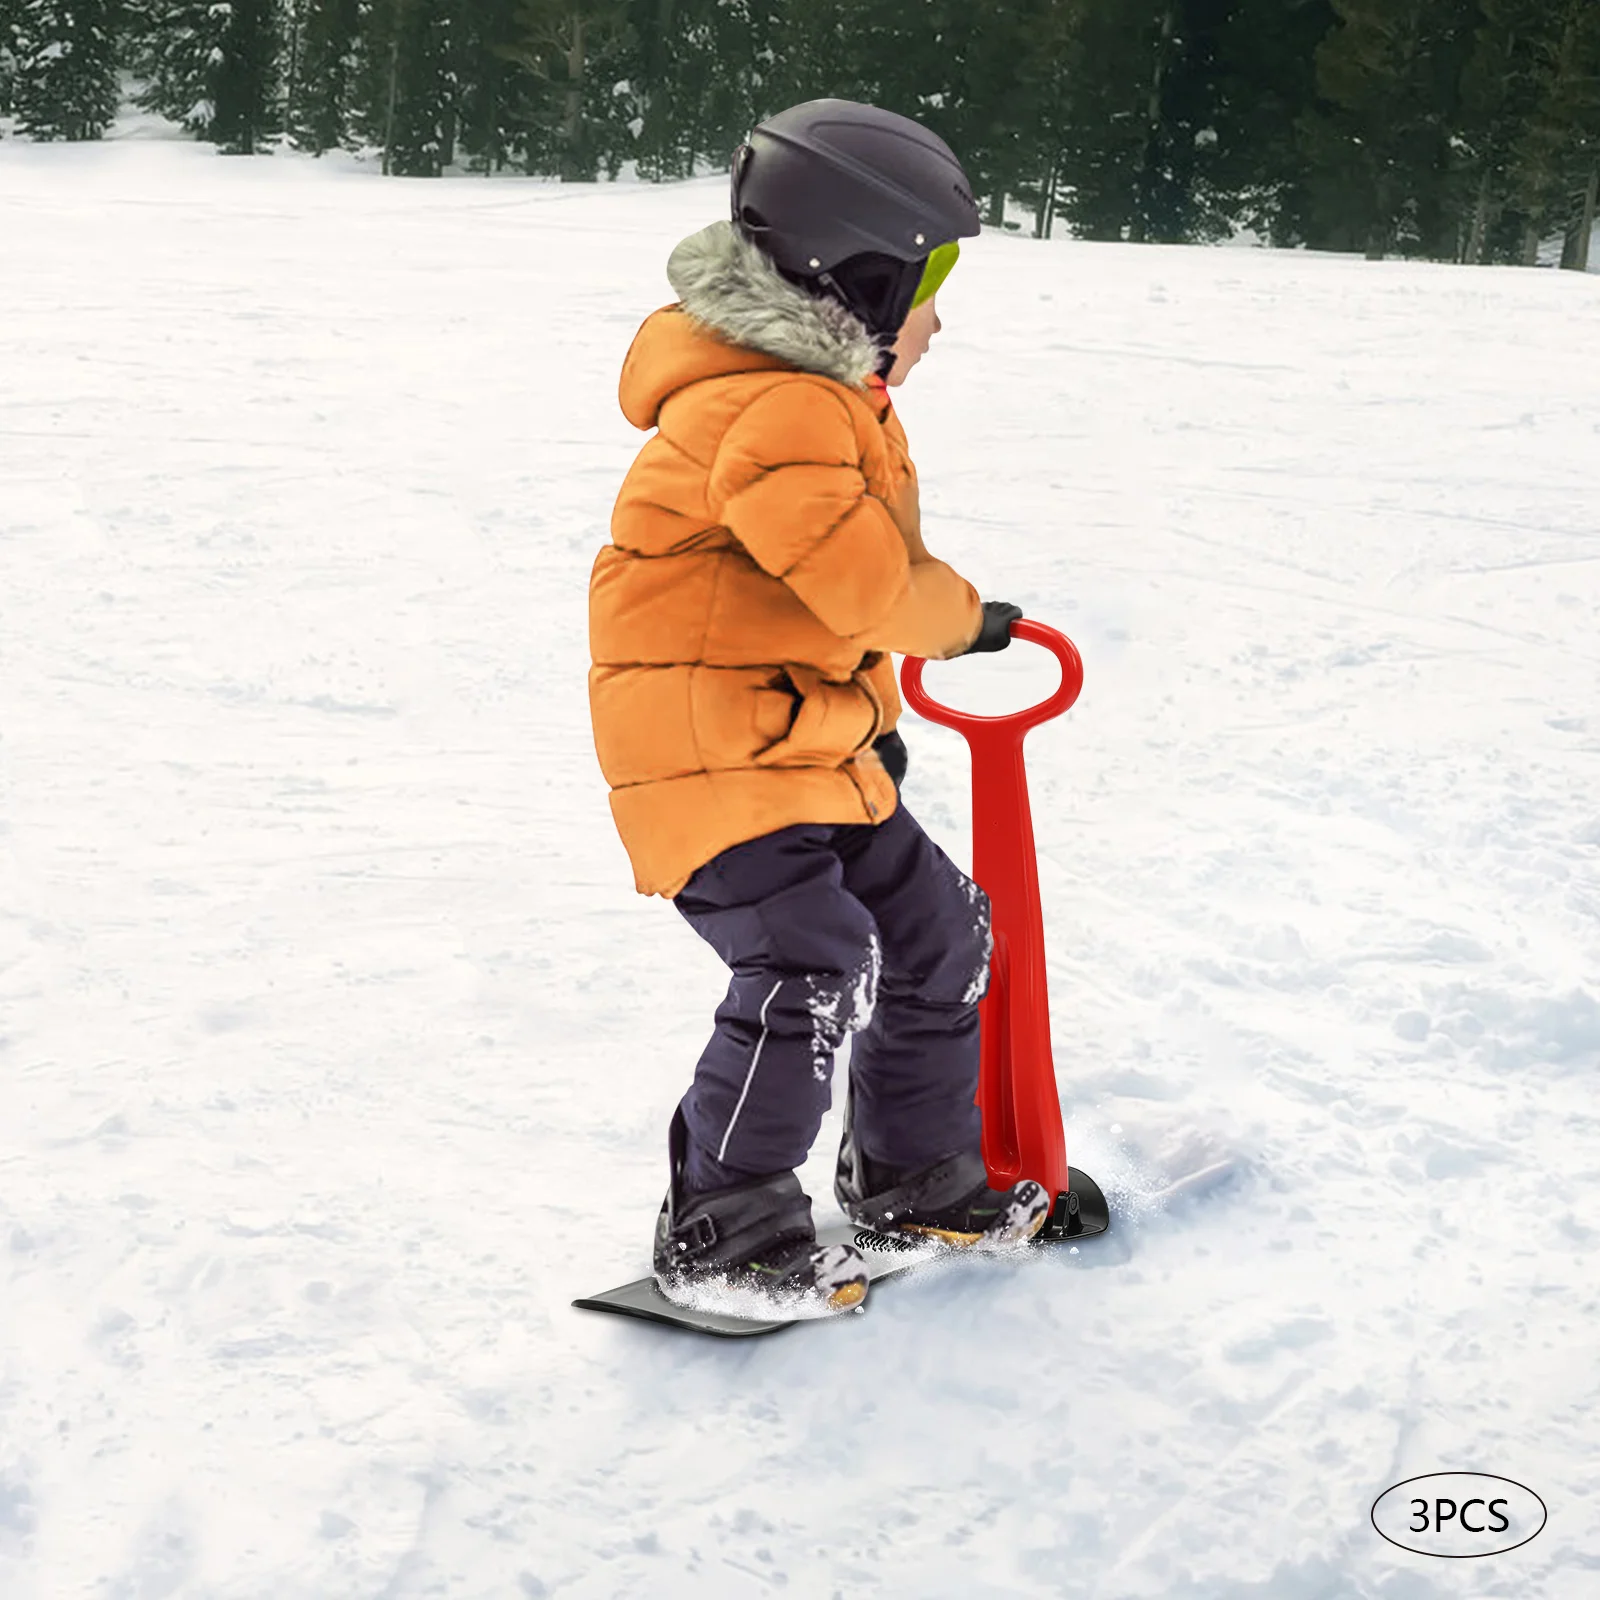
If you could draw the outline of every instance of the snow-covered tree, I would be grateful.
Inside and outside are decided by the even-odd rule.
[[[276,0],[144,0],[140,8],[143,49],[138,60],[147,82],[139,103],[166,116],[231,153],[250,153],[278,127],[277,91],[280,48],[280,21]]]
[[[1600,6],[1593,0],[1566,0],[1555,8],[1560,21],[1548,52],[1548,88],[1518,147],[1515,166],[1530,209],[1541,206],[1550,223],[1564,234],[1563,265],[1585,271],[1600,197]]]
[[[20,0],[0,0],[0,118],[10,115],[15,71],[15,27],[17,14],[20,9]]]
[[[99,138],[114,119],[118,107],[117,48],[113,0],[20,0],[13,8],[10,49],[12,59],[10,101],[20,134],[41,140],[82,140]]]
[[[1463,74],[1461,107],[1453,130],[1458,169],[1467,192],[1463,197],[1465,232],[1461,254],[1468,263],[1509,258],[1526,230],[1537,247],[1538,220],[1519,214],[1524,196],[1519,194],[1517,151],[1548,88],[1548,60],[1552,17],[1548,0],[1478,0],[1480,15],[1472,54]]]
[[[607,92],[618,79],[608,66],[618,62],[618,52],[627,36],[627,19],[620,0],[524,0],[515,18],[516,42],[505,52],[531,75],[535,90],[534,141],[545,152],[549,168],[566,181],[593,181],[606,152],[604,132],[613,110]]]
[[[297,147],[317,153],[343,145],[350,136],[362,21],[360,0],[299,0],[292,53],[293,67],[288,86],[287,126]]]
[[[384,173],[403,176],[437,176],[453,160],[455,91],[456,84],[452,46],[456,23],[455,6],[433,0],[363,0],[358,132],[382,149]]]
[[[616,75],[602,74],[612,102],[604,107],[591,101],[591,114],[607,125],[594,134],[633,157],[641,174],[659,180],[688,176],[704,160],[721,167],[760,115],[780,106],[767,101],[761,91],[780,75],[785,81],[772,98],[788,97],[794,79],[807,77],[793,26],[792,9],[770,0],[628,0],[617,42]],[[809,7],[804,18],[812,32],[826,27],[820,2]],[[861,16],[861,27],[871,26],[893,3],[888,1]],[[850,78],[835,74],[830,93],[847,94]],[[808,97],[804,89],[792,93],[794,102]],[[773,36],[779,27],[789,30],[781,41]]]
[[[464,9],[461,29],[456,36],[458,69],[456,120],[460,153],[481,171],[490,172],[502,169],[527,148],[529,130],[534,120],[534,82],[514,57],[521,35],[517,17],[521,0],[474,0]]]

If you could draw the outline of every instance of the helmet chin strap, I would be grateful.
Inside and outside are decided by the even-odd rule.
[[[892,334],[885,333],[873,326],[875,320],[870,311],[862,307],[851,293],[828,271],[819,272],[812,281],[859,319],[882,348],[875,371],[878,377],[886,379],[895,364],[894,340],[899,330]]]

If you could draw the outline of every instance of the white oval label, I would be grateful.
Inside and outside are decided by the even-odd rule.
[[[1539,1495],[1514,1480],[1470,1471],[1429,1474],[1406,1480],[1385,1491],[1372,1506],[1371,1519],[1376,1530],[1391,1543],[1418,1554],[1449,1559],[1466,1559],[1504,1553],[1530,1541],[1544,1528],[1549,1512]]]

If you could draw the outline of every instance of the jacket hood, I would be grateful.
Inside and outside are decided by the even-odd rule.
[[[814,297],[781,275],[770,259],[727,221],[717,222],[684,240],[670,254],[666,275],[687,314],[728,341],[853,387],[862,387],[878,368],[883,351],[864,324],[836,301]]]

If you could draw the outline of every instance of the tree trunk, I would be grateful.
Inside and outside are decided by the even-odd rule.
[[[1390,222],[1387,216],[1384,196],[1380,191],[1379,208],[1382,220],[1372,222],[1367,229],[1364,251],[1366,259],[1370,261],[1381,261],[1387,257],[1392,241]]]
[[[281,133],[287,138],[292,136],[295,122],[301,45],[301,16],[302,0],[294,0],[290,7],[289,26],[289,56],[287,64]]]
[[[1156,173],[1159,167],[1163,128],[1162,101],[1171,43],[1177,27],[1176,6],[1170,3],[1164,8],[1146,105],[1147,129],[1140,184],[1129,235],[1131,242],[1145,242],[1150,238]]]
[[[1530,218],[1525,221],[1522,247],[1521,264],[1526,267],[1537,267],[1540,232],[1537,221]]]
[[[1471,227],[1465,254],[1466,264],[1481,264],[1483,256],[1489,222],[1491,192],[1489,171],[1486,166],[1482,176],[1472,218]]]
[[[1584,273],[1589,269],[1592,240],[1597,220],[1597,207],[1600,203],[1600,164],[1591,169],[1575,233],[1562,265]]]
[[[1051,235],[1058,179],[1058,161],[1052,157],[1046,181],[1041,187],[1039,203],[1036,213],[1035,237],[1048,239]]]
[[[486,177],[501,170],[506,162],[500,135],[500,84],[499,69],[496,69],[487,97],[487,110],[486,149],[484,167]]]
[[[571,41],[567,56],[567,84],[564,103],[563,130],[564,153],[562,179],[568,181],[587,176],[583,110],[586,62],[586,39],[582,12],[574,11],[571,17]]]
[[[1006,190],[1003,185],[998,184],[990,191],[988,213],[984,220],[991,226],[1002,227],[1005,217]]]
[[[392,152],[397,100],[400,50],[400,18],[398,14],[393,19],[393,32],[391,42],[385,119],[382,170],[383,175],[392,175]]]

